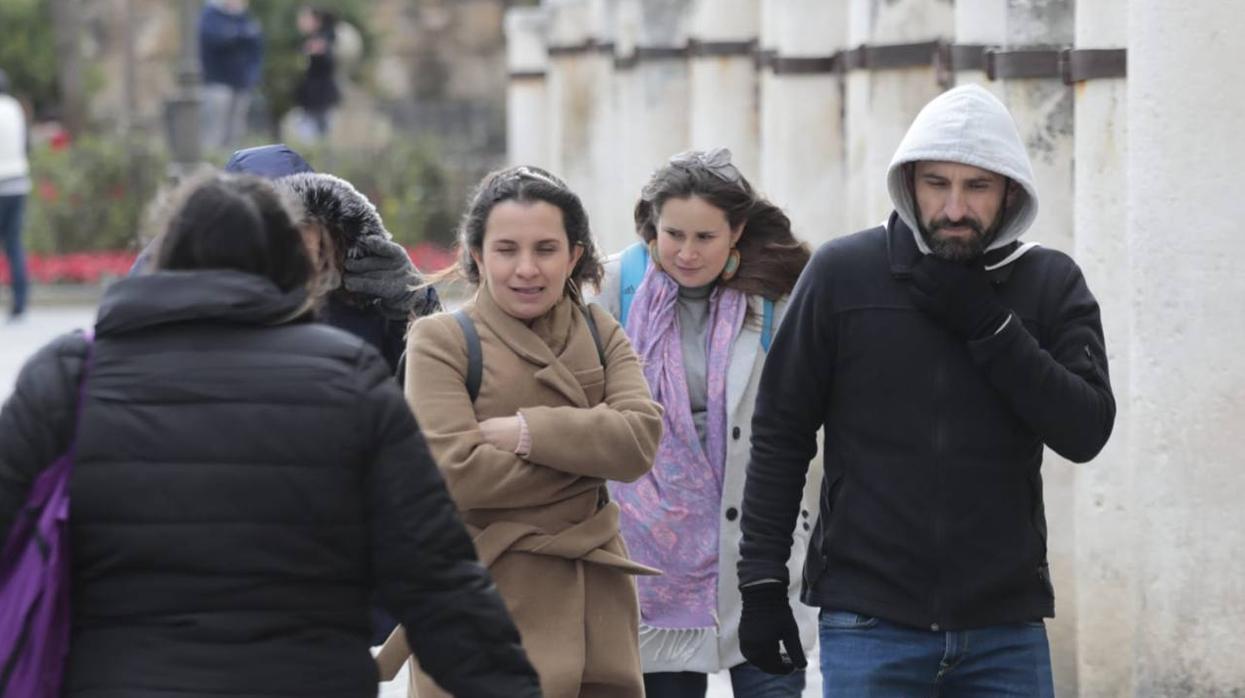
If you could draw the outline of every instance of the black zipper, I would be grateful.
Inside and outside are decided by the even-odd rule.
[[[933,499],[930,505],[934,516],[935,550],[935,562],[933,575],[931,611],[935,626],[941,626],[942,584],[942,563],[946,534],[943,502],[945,489],[945,469],[943,457],[946,444],[946,432],[944,398],[946,379],[946,361],[938,363],[935,371],[934,400],[936,411],[934,422],[933,447],[933,466],[935,470]]]

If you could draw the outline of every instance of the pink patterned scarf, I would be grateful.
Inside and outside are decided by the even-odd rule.
[[[741,292],[719,287],[711,293],[707,348],[707,424],[705,444],[700,441],[692,418],[678,316],[679,284],[651,265],[634,297],[626,329],[640,359],[654,399],[664,405],[664,430],[653,469],[635,484],[614,484],[611,489],[622,511],[621,529],[633,560],[663,570],[664,576],[637,578],[643,624],[658,628],[713,628],[716,624],[720,508],[726,448],[726,383],[732,345],[745,317],[746,299]]]

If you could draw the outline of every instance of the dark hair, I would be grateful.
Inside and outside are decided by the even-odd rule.
[[[322,33],[327,38],[331,40],[336,38],[336,27],[338,20],[338,16],[333,12],[319,5],[314,5],[306,4],[300,7],[300,10],[308,12],[315,17],[319,26],[318,31]]]
[[[213,173],[205,178],[192,180],[184,185],[159,242],[156,268],[171,270],[226,269],[248,272],[270,279],[283,291],[307,286],[312,277],[312,268],[308,253],[292,218],[287,201],[280,196],[269,181],[254,176]]]
[[[759,195],[730,161],[730,152],[721,148],[708,151],[693,151],[676,156],[654,173],[643,189],[634,210],[636,233],[648,243],[657,236],[657,223],[662,207],[670,199],[700,198],[724,213],[732,230],[742,225],[743,229],[736,246],[740,254],[740,265],[734,277],[722,284],[726,287],[776,300],[790,292],[811,255],[809,247],[794,236],[789,218],[782,210]]]
[[[602,276],[602,267],[597,249],[589,227],[588,217],[580,199],[562,180],[541,168],[529,166],[517,166],[493,172],[485,177],[475,191],[459,226],[458,239],[459,248],[458,273],[474,284],[479,284],[480,271],[470,251],[482,249],[487,219],[493,208],[500,203],[511,200],[521,203],[545,202],[560,209],[569,244],[572,248],[576,245],[582,246],[583,253],[568,279],[573,282],[571,291],[577,295],[583,283],[587,282],[597,287]]]

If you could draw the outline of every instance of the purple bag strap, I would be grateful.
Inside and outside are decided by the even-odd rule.
[[[68,446],[65,453],[72,460],[76,453],[78,427],[81,422],[85,404],[87,380],[93,368],[94,356],[94,328],[87,328],[83,330],[83,335],[86,342],[86,351],[78,381],[74,423]]]

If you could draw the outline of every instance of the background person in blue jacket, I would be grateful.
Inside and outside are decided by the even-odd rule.
[[[259,81],[263,58],[263,33],[259,22],[249,13],[247,0],[207,0],[201,13],[198,26],[200,58],[203,75],[201,141],[205,148],[233,148],[241,141],[246,129],[246,118],[254,87]]]
[[[824,481],[820,515],[806,559],[803,601],[820,609],[821,664],[826,696],[1053,696],[1049,650],[1043,619],[1055,615],[1047,561],[1041,471],[1044,445],[1076,463],[1094,458],[1109,437],[1115,414],[1097,302],[1071,257],[1018,240],[1036,216],[1038,202],[1029,159],[1011,116],[1001,102],[977,85],[947,91],[922,109],[898,149],[887,176],[895,211],[884,225],[831,241],[819,249],[799,280],[766,362],[755,410],[751,457],[743,501],[740,579],[743,607],[740,635],[744,656],[762,669],[785,671],[780,644],[794,657],[799,638],[786,593],[791,536],[817,431],[825,428]]]

